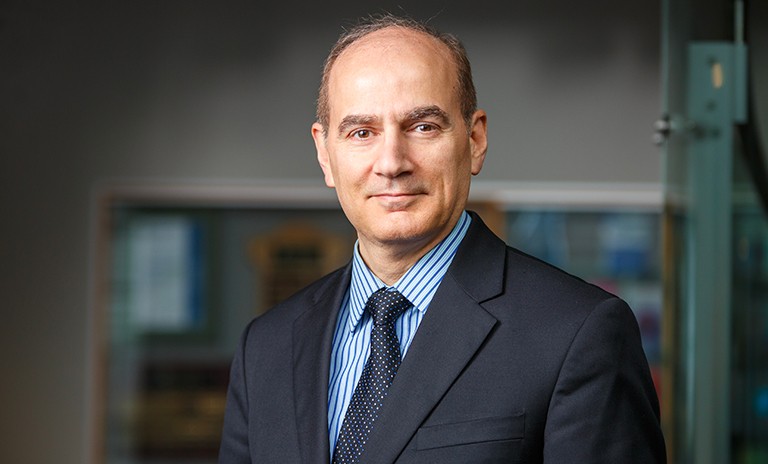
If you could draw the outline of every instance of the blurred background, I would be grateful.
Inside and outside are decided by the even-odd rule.
[[[671,463],[768,463],[768,229],[765,212],[766,170],[761,146],[768,128],[760,119],[768,104],[765,47],[768,30],[765,2],[729,0],[591,1],[570,2],[563,0],[378,2],[375,7],[349,1],[259,3],[198,1],[72,2],[6,0],[0,4],[0,231],[0,463],[215,463],[229,363],[245,323],[294,291],[349,259],[355,235],[322,180],[309,131],[323,59],[342,28],[363,15],[387,11],[415,16],[456,34],[469,50],[480,104],[488,113],[490,147],[484,170],[474,181],[470,206],[510,243],[625,297],[636,313],[659,396]]]

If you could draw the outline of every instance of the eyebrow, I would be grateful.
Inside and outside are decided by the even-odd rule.
[[[430,105],[428,106],[418,107],[413,109],[405,114],[404,121],[415,121],[430,118],[436,118],[442,124],[448,126],[452,124],[448,113],[436,105]]]
[[[451,119],[447,112],[436,105],[428,105],[414,108],[403,115],[402,120],[408,123],[424,119],[433,118],[437,119],[443,125],[448,126],[452,125]],[[352,114],[344,117],[337,127],[339,136],[343,136],[351,127],[373,125],[380,121],[379,117],[373,115],[357,114]]]

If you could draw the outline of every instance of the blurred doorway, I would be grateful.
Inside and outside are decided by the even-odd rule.
[[[665,157],[665,193],[663,221],[665,310],[664,331],[663,419],[670,463],[747,463],[768,462],[768,223],[766,219],[766,176],[759,118],[755,110],[755,83],[765,86],[768,80],[756,78],[757,66],[749,44],[767,27],[759,22],[758,2],[735,0],[713,0],[702,2],[663,0],[662,5],[663,25],[662,60],[663,114],[657,125],[657,140],[663,145]]]

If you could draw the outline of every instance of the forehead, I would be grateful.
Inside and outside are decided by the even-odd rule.
[[[341,53],[330,71],[329,78],[329,100],[333,101],[346,96],[351,92],[352,86],[366,80],[376,79],[379,85],[400,82],[409,78],[415,81],[429,82],[434,86],[439,86],[454,93],[458,87],[458,73],[456,65],[448,46],[436,38],[424,33],[398,27],[389,27],[371,33],[357,40]]]
[[[418,59],[435,62],[454,69],[452,57],[447,45],[432,36],[425,33],[395,26],[391,26],[365,35],[347,47],[339,56],[331,71],[331,77],[340,68],[353,65],[358,62],[363,66],[366,59],[372,58],[394,60],[411,60]]]

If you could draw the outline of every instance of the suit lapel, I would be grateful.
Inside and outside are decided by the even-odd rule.
[[[308,303],[308,310],[296,319],[293,328],[293,344],[294,394],[297,426],[301,453],[303,462],[322,463],[329,463],[329,448],[327,410],[328,398],[328,383],[332,343],[338,312],[349,284],[351,265],[348,265],[345,269],[327,281]]]
[[[473,215],[473,221],[440,287],[434,297],[392,385],[368,442],[361,463],[393,463],[427,416],[471,360],[498,321],[479,304],[499,294],[503,291],[505,245],[486,228],[478,216]]]

